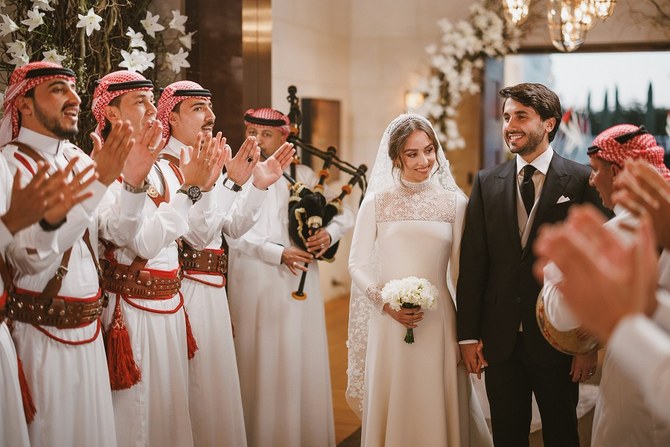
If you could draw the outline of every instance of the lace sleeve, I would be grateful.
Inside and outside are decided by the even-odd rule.
[[[365,293],[366,297],[370,300],[372,306],[375,307],[381,314],[383,311],[383,306],[384,304],[382,300],[381,293],[381,288],[376,284],[372,284],[366,289]]]

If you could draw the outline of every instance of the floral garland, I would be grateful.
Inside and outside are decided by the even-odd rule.
[[[178,78],[183,68],[191,67],[187,59],[191,48],[194,32],[186,32],[185,25],[189,18],[176,10],[172,11],[171,19],[161,21],[161,17],[148,11],[151,0],[138,0],[130,2],[103,2],[91,0],[0,0],[0,47],[3,51],[0,55],[0,83],[6,85],[10,75],[15,67],[24,65],[31,61],[51,61],[73,69],[77,75],[78,91],[82,99],[79,132],[76,143],[84,149],[90,149],[91,143],[87,130],[95,128],[95,121],[90,110],[90,103],[96,80],[115,70],[125,69],[141,73],[156,83],[164,85]]]
[[[426,48],[431,60],[430,76],[419,83],[417,90],[424,95],[424,102],[416,112],[425,116],[433,123],[438,138],[446,150],[462,149],[466,144],[459,131],[456,120],[458,109],[464,94],[477,94],[480,90],[480,85],[476,79],[484,66],[484,58],[489,57],[501,57],[507,54],[516,52],[519,47],[521,32],[513,25],[503,18],[499,3],[491,0],[481,0],[470,7],[470,17],[468,21],[460,21],[455,24],[445,18],[438,21],[442,34],[440,45],[431,45]]]

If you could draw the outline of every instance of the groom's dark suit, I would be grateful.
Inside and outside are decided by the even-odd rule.
[[[490,363],[486,373],[487,391],[491,405],[495,445],[526,446],[530,417],[530,401],[525,401],[534,390],[542,415],[545,445],[567,446],[578,445],[575,410],[578,393],[577,383],[572,383],[569,373],[572,358],[554,349],[540,333],[535,316],[535,305],[541,286],[532,274],[532,267],[536,259],[531,247],[541,224],[564,220],[570,206],[576,203],[590,202],[602,206],[596,191],[588,185],[590,168],[554,154],[545,177],[526,246],[522,248],[517,215],[517,183],[516,158],[477,174],[468,206],[461,249],[460,270],[457,292],[457,340],[483,340],[485,359]]]

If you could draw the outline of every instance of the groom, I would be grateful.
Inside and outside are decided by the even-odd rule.
[[[557,132],[562,117],[560,102],[556,94],[541,84],[520,84],[500,90],[499,94],[503,99],[503,137],[515,158],[500,165],[479,172],[476,177],[467,210],[461,250],[460,273],[457,290],[457,334],[464,363],[470,373],[480,373],[486,366],[486,389],[490,404],[494,442],[496,446],[527,447],[531,415],[531,393],[535,394],[542,418],[544,446],[579,446],[576,411],[578,396],[578,383],[571,380],[572,357],[557,351],[541,335],[535,317],[535,305],[541,286],[531,273],[535,260],[532,245],[540,225],[564,220],[571,204],[589,202],[601,206],[596,191],[589,186],[589,167],[565,159],[554,152],[550,145]],[[574,364],[577,373],[586,375],[596,364],[592,357],[590,365],[583,364],[582,359]]]

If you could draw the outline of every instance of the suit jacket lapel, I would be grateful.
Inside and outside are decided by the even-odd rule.
[[[538,203],[538,207],[531,229],[526,247],[524,248],[522,258],[526,256],[529,250],[531,250],[537,232],[540,226],[547,221],[547,216],[550,215],[551,208],[554,207],[564,191],[569,179],[563,159],[558,154],[554,154],[550,163]]]

